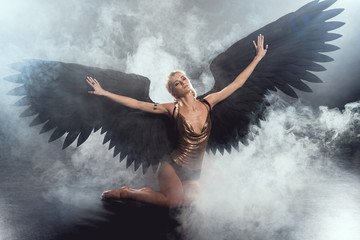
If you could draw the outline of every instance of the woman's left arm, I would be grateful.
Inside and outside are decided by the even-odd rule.
[[[238,89],[243,86],[243,85],[249,77],[254,70],[257,65],[260,61],[265,55],[267,51],[268,47],[268,44],[264,50],[264,36],[260,34],[258,37],[257,42],[253,41],[254,46],[256,49],[256,55],[251,63],[236,77],[234,81],[220,91],[218,92],[213,93],[209,95],[204,98],[205,99],[210,103],[211,107],[213,107],[218,103],[222,101],[228,97]]]

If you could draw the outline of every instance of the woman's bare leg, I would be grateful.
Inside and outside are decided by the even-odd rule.
[[[184,191],[183,198],[183,204],[187,205],[191,205],[195,200],[198,196],[200,192],[200,186],[198,181],[196,180],[190,180],[182,182],[183,186],[183,193]]]
[[[158,174],[158,178],[160,189],[160,191],[154,191],[150,188],[144,188],[139,190],[131,189],[127,187],[123,187],[119,189],[114,190],[106,191],[102,194],[102,198],[107,198],[122,199],[127,198],[132,199],[143,202],[171,208],[180,206],[182,202],[183,196],[183,191],[182,184],[180,180],[176,174],[173,168],[170,164],[166,162],[162,162]]]

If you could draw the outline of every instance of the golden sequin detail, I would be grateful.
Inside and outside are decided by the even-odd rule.
[[[202,162],[206,149],[210,133],[211,127],[210,112],[208,111],[207,117],[202,129],[200,133],[195,132],[192,127],[181,114],[179,109],[175,124],[176,124],[179,137],[178,141],[178,145],[176,149],[172,152],[171,157],[173,161],[179,165],[184,166],[192,170],[201,169]]]

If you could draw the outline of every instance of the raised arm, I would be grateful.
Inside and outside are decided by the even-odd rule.
[[[212,108],[213,107],[218,103],[222,101],[228,97],[238,89],[243,86],[243,85],[250,76],[253,71],[262,58],[264,57],[267,51],[268,47],[268,44],[264,50],[264,36],[260,34],[258,37],[257,42],[253,41],[254,46],[256,50],[256,55],[251,63],[236,77],[234,81],[220,91],[210,94],[204,98],[211,104]]]
[[[171,115],[171,107],[172,103],[168,103],[158,104],[151,103],[137,100],[136,99],[112,93],[103,89],[97,80],[91,77],[87,77],[86,81],[87,81],[89,85],[93,88],[93,91],[89,91],[90,94],[96,94],[94,95],[104,96],[114,101],[127,107],[144,111],[152,113],[164,114]]]

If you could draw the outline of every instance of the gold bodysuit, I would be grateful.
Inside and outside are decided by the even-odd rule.
[[[178,143],[177,147],[171,154],[171,158],[173,162],[177,165],[181,166],[183,171],[190,170],[200,170],[202,165],[203,157],[205,153],[211,129],[210,110],[208,112],[206,120],[200,133],[195,132],[192,127],[181,114],[179,106],[178,108],[178,114],[175,120],[175,126],[177,130],[178,134]],[[208,104],[206,100],[202,100],[201,102],[205,105],[206,109]]]

